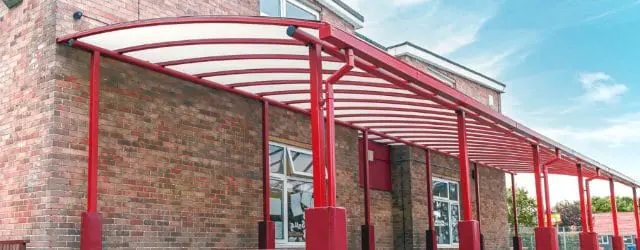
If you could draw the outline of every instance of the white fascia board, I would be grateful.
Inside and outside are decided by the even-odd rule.
[[[332,0],[317,0],[317,2],[328,8],[339,16],[355,27],[355,29],[359,29],[363,27],[364,27],[364,21],[361,20],[356,16]]]
[[[504,92],[505,86],[490,78],[465,68],[421,50],[409,44],[400,45],[388,48],[388,53],[395,56],[410,55],[423,60],[428,63],[461,76],[482,85],[500,92]]]

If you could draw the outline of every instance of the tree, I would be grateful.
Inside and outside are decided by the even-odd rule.
[[[560,202],[555,205],[554,210],[560,214],[562,221],[559,225],[564,227],[573,226],[581,226],[581,218],[580,205],[579,201],[569,201],[565,200],[565,201]]]
[[[533,227],[537,225],[536,218],[536,201],[532,198],[531,198],[526,190],[522,188],[516,188],[516,204],[518,212],[518,220],[519,224],[524,226]],[[510,224],[513,225],[512,202],[512,193],[511,188],[508,188],[506,195],[508,209],[509,221]]]
[[[608,196],[606,197],[592,197],[593,213],[598,213],[611,212],[611,208],[610,197]],[[616,201],[617,211],[622,212],[633,212],[633,199],[629,197],[616,197]]]

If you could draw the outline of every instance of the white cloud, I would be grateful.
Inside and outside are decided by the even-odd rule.
[[[578,78],[585,92],[580,99],[585,102],[589,103],[598,102],[612,102],[618,100],[621,95],[625,93],[629,88],[625,85],[617,82],[609,75],[603,72],[583,72],[578,74]]]
[[[381,43],[388,46],[406,41],[410,41],[442,55],[447,55],[475,42],[482,27],[496,15],[498,7],[498,3],[491,1],[484,1],[473,6],[442,0],[402,0],[365,2],[360,0],[351,0],[350,2],[356,4],[366,18],[366,25],[360,32]]]
[[[606,146],[613,147],[619,147],[626,144],[640,143],[640,117],[640,113],[629,113],[607,119],[606,120],[603,126],[591,128],[578,128],[566,126],[564,127],[539,127],[536,129],[546,136],[559,141],[572,141],[576,143],[583,143],[588,142],[602,144],[603,142]]]

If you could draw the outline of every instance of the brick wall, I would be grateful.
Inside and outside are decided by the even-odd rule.
[[[55,0],[25,0],[22,4],[10,10],[0,2],[0,158],[0,240],[12,240],[30,238],[34,246],[46,246],[47,234],[45,228],[54,225],[64,226],[64,221],[54,221],[55,215],[51,210],[50,187],[56,185],[55,174],[48,169],[49,163],[54,161],[55,154],[52,150],[51,138],[46,134],[56,129],[51,119],[54,113],[53,78],[52,67],[55,53],[54,34],[55,24],[54,20]]]
[[[104,248],[168,248],[257,247],[257,221],[261,219],[260,120],[260,103],[223,92],[205,88],[109,60],[103,60],[103,79],[101,89],[99,192],[99,209],[104,215]],[[0,32],[9,36],[0,36],[0,78],[9,80],[0,83],[0,150],[0,239],[28,238],[32,248],[76,249],[79,245],[80,213],[85,210],[86,192],[88,81],[88,53],[54,44],[54,37],[112,23],[159,17],[214,14],[257,15],[257,0],[232,1],[228,0],[194,2],[141,0],[139,9],[136,1],[27,0],[15,10],[0,9]],[[357,132],[343,127],[337,127],[337,161],[338,205],[347,207],[349,248],[356,249],[360,247],[360,225],[364,223],[363,192],[358,183]],[[407,228],[397,228],[393,196],[390,192],[372,191],[372,217],[375,224],[377,249],[397,249],[394,237]],[[308,117],[273,107],[270,112],[272,122],[271,133],[274,139],[307,147],[310,143]],[[411,229],[412,245],[421,246],[424,242],[425,217],[424,208],[424,167],[420,165],[421,150],[413,150],[418,162],[406,170],[415,201],[411,216],[415,222]],[[504,178],[498,172],[487,170],[493,184],[486,193],[500,206],[504,203],[499,187],[504,188]],[[455,160],[443,157],[433,174],[457,179]],[[320,7],[323,20],[345,29],[353,28],[329,11]],[[84,18],[78,22],[71,21],[71,13],[80,10],[99,21]],[[489,214],[487,218],[505,218],[502,227],[506,227],[506,204],[499,214]],[[486,228],[501,229],[484,221]],[[483,218],[492,208],[483,208]]]
[[[501,111],[501,96],[499,92],[495,90],[488,88],[482,86],[472,81],[458,75],[442,69],[433,66],[429,66],[421,61],[418,60],[410,56],[405,55],[398,58],[421,70],[427,72],[427,67],[429,67],[433,70],[435,70],[453,79],[455,83],[454,87],[461,92],[474,99],[488,106],[497,111]],[[489,96],[493,96],[493,105],[489,105]]]

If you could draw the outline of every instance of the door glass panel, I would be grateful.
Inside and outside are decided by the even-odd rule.
[[[449,204],[445,202],[438,201],[434,201],[434,218],[435,226],[437,237],[438,244],[450,244],[450,238],[451,238],[449,225]]]
[[[306,208],[313,207],[313,200],[312,196],[313,190],[312,182],[307,182],[295,180],[288,180],[287,185],[288,211],[288,242],[305,242],[305,226],[304,211]]]
[[[451,220],[452,234],[451,238],[453,243],[458,243],[458,238],[459,240],[458,233],[459,211],[459,205],[455,204],[452,204],[451,207]]]
[[[283,190],[283,180],[271,179],[270,182],[270,220],[274,222],[275,226],[275,233],[276,239],[284,239],[284,226],[283,221],[284,217],[283,208],[283,196],[282,198]]]

